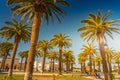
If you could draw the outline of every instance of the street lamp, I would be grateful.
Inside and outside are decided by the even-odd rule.
[[[112,68],[111,61],[112,55],[111,54],[111,50],[109,49],[107,44],[104,44],[105,48],[106,58],[107,60],[108,68],[110,72],[111,74],[112,72]]]
[[[105,49],[105,51],[108,47],[107,43],[104,44]]]

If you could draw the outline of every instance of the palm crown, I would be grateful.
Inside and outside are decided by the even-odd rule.
[[[83,39],[89,41],[90,40],[95,41],[93,40],[98,40],[99,33],[100,34],[105,34],[106,34],[112,38],[114,38],[110,35],[112,35],[112,32],[120,33],[117,31],[120,30],[120,29],[116,28],[112,26],[113,24],[111,23],[114,23],[118,21],[119,20],[111,20],[107,21],[107,19],[110,15],[110,14],[109,10],[102,18],[101,13],[102,12],[98,11],[98,15],[90,14],[89,13],[88,19],[82,20],[81,23],[85,23],[86,25],[78,29],[78,31],[83,31],[81,35],[81,37],[85,38]],[[104,39],[105,39],[105,35],[104,35]]]
[[[0,49],[1,53],[0,54],[4,54],[2,55],[5,56],[3,55],[10,51],[13,47],[13,44],[9,42],[2,42],[4,43],[0,43]],[[9,53],[8,55],[10,55]]]
[[[54,48],[53,47],[52,45],[49,41],[45,40],[41,40],[43,41],[39,41],[37,47],[39,49],[43,51],[50,49]]]
[[[15,16],[23,14],[21,19],[25,19],[23,18],[28,17],[28,21],[32,20],[34,15],[34,11],[42,13],[42,17],[46,20],[47,24],[49,21],[50,20],[54,22],[53,19],[53,17],[54,15],[61,24],[61,21],[59,17],[60,16],[58,15],[63,16],[64,13],[65,15],[65,11],[63,10],[61,10],[63,9],[57,6],[60,5],[65,6],[69,6],[69,4],[64,0],[56,0],[54,3],[54,0],[38,0],[32,1],[34,0],[29,0],[23,1],[25,0],[21,1],[23,0],[13,0],[15,1],[9,0],[8,3],[9,4],[18,3],[20,4],[18,4],[14,7],[11,9],[14,11],[13,16]]]
[[[94,45],[92,44],[86,44],[88,45],[84,45],[82,49],[85,54],[88,55],[92,55],[96,53],[96,49]]]
[[[51,44],[52,42],[54,46],[55,45],[59,47],[67,47],[71,46],[71,38],[70,40],[68,35],[59,33],[59,34],[53,36],[52,40],[51,38]]]
[[[106,19],[110,16],[110,12],[108,11],[102,18],[101,13],[99,10],[97,15],[91,14],[88,15],[88,19],[82,20],[81,23],[85,23],[85,26],[79,28],[78,31],[82,31],[81,36],[83,39],[88,41],[91,40],[91,41],[98,40],[100,49],[100,53],[102,58],[103,69],[105,80],[107,80],[111,78],[111,75],[109,73],[109,71],[105,57],[106,56],[105,53],[104,44],[104,40],[106,40],[106,35],[111,36],[109,37],[113,38],[112,36],[112,32],[120,33],[119,32],[120,29],[118,28],[113,27],[113,23],[117,22],[119,20],[108,20]],[[91,69],[92,71],[92,66]],[[116,25],[115,23],[114,25]],[[111,70],[110,72],[111,74]]]
[[[8,25],[3,27],[0,29],[1,30],[0,35],[2,35],[2,37],[4,37],[8,40],[12,38],[12,37],[16,37],[14,38],[18,40],[23,40],[24,42],[28,42],[30,39],[31,30],[30,26],[29,28],[27,24],[23,24],[23,21],[17,22],[17,21],[13,19],[13,22],[8,21],[4,22]]]

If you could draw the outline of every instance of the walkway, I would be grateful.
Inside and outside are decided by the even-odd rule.
[[[82,76],[88,78],[90,78],[94,80],[103,80],[104,76],[103,78],[103,74],[101,77],[102,79],[97,79],[93,76],[89,76],[85,74],[62,74],[65,76]],[[52,74],[48,73],[42,73],[44,74],[40,73],[33,73],[33,75],[37,75],[44,76],[42,75],[49,76],[53,76],[53,75],[57,76],[59,74],[55,73],[50,73]],[[116,77],[115,75],[116,79],[114,80],[120,80],[120,75],[116,74],[115,73]],[[26,74],[23,72],[13,72],[13,74]],[[9,72],[0,72],[0,74],[7,74]]]
[[[98,79],[93,76],[86,76],[84,77],[89,78],[95,80],[104,80],[104,76],[102,74],[101,78],[103,79]],[[114,80],[120,80],[120,75],[119,74],[115,74],[115,78],[117,79]]]

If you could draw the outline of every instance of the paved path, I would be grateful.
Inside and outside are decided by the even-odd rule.
[[[94,80],[104,80],[104,76],[102,74],[101,78],[103,79],[98,79],[93,76],[85,76],[86,78],[90,78]],[[120,75],[116,74],[115,73],[115,77],[116,79],[114,80],[120,80]]]
[[[104,78],[102,74],[101,78],[103,79],[97,79],[93,76],[89,76],[85,74],[63,74],[63,76],[82,76],[88,78],[90,78],[94,80],[103,80]],[[52,75],[58,76],[58,74],[56,73],[50,73],[52,74],[48,73],[33,73],[33,75],[36,75],[45,76],[43,75],[48,76],[54,76]],[[114,80],[120,80],[120,75],[116,74],[115,75],[116,79]],[[25,72],[13,72],[13,74],[25,74]],[[0,74],[7,74],[9,72],[0,72]]]

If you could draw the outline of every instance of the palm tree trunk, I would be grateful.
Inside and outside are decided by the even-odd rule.
[[[71,66],[72,68],[70,61],[68,61],[68,71],[71,71]]]
[[[108,61],[109,69],[110,74],[113,74],[112,73],[112,67],[110,61]],[[110,75],[111,79],[112,80],[113,80],[112,77],[112,75]]]
[[[82,62],[80,63],[81,67],[81,71],[83,74],[83,67]]]
[[[20,66],[20,71],[22,67],[23,58],[22,56]]]
[[[3,63],[5,63],[3,65],[3,69],[5,69],[5,65],[6,61],[9,51],[9,49],[6,55],[5,53],[5,59]]]
[[[85,61],[83,63],[83,72],[86,72],[86,68]]]
[[[46,53],[46,49],[43,54],[42,61],[42,72],[44,72],[45,61]]]
[[[98,71],[101,72],[100,63],[100,61],[98,61]]]
[[[10,66],[8,76],[12,76],[13,69],[15,56],[16,55],[17,47],[18,49],[19,38],[15,38],[14,44],[12,52],[12,55],[10,63],[11,63]]]
[[[62,61],[61,64],[61,71],[65,70],[64,69],[63,67],[65,63]]]
[[[9,50],[8,49],[8,53],[7,51],[3,57],[3,59],[1,65],[0,70],[3,69],[1,70],[5,69],[6,58],[7,58]]]
[[[91,76],[92,68],[92,57],[90,53],[89,57],[90,65],[90,74]]]
[[[107,58],[109,69],[110,75],[112,71],[112,69],[110,61],[110,57],[107,52]],[[111,76],[111,78],[112,78],[112,77]]]
[[[110,61],[111,55],[109,56],[107,52],[107,61],[108,61],[109,73],[112,74],[112,68]],[[112,80],[113,80],[112,77],[112,75],[110,75],[111,79]]]
[[[73,73],[73,63],[71,63],[71,70]]]
[[[53,60],[52,72],[54,72],[54,57]]]
[[[59,46],[59,75],[62,75],[62,48],[63,47]]]
[[[66,69],[68,73],[69,70],[69,66],[68,61],[68,57],[66,57],[67,62],[66,63]]]
[[[27,61],[28,57],[26,57],[24,68],[24,71],[26,71],[26,69]]]
[[[50,72],[52,72],[53,65],[51,64],[53,64],[52,59],[51,59],[49,63],[50,63]]]
[[[36,47],[38,41],[39,31],[42,20],[41,13],[35,11],[32,25],[32,31],[31,38],[30,47],[28,55],[27,64],[26,71],[25,75],[24,80],[32,80],[33,68],[34,64],[34,60]]]
[[[108,66],[107,65],[106,57],[105,57],[104,40],[103,40],[104,32],[103,31],[99,33],[98,39],[99,38],[99,47],[100,47],[100,53],[102,58],[102,66],[103,66],[104,79],[105,78],[105,80],[111,80],[109,71],[108,71]],[[100,34],[101,33],[101,34]]]
[[[1,64],[0,71],[4,70],[3,69],[3,66],[5,58],[5,56],[3,56],[2,63]]]
[[[95,73],[95,61],[93,61],[93,67]]]

